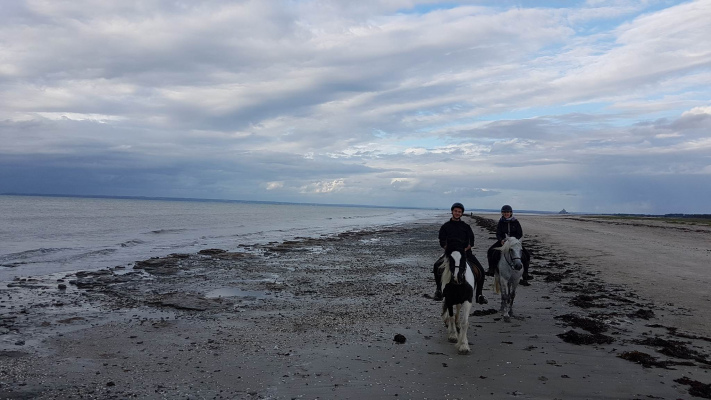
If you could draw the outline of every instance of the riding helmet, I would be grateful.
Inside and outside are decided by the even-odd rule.
[[[511,206],[509,205],[504,205],[501,209],[501,211],[502,213],[508,211],[513,213],[513,210]]]
[[[453,211],[455,207],[456,208],[460,208],[464,213],[465,209],[464,207],[461,203],[457,202],[452,205],[450,210]]]

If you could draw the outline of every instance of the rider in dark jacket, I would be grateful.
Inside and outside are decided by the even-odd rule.
[[[487,251],[488,268],[486,275],[493,276],[497,268],[498,261],[500,260],[501,253],[493,249],[502,246],[507,237],[514,237],[520,240],[523,236],[522,228],[520,223],[513,215],[512,207],[508,205],[504,205],[501,210],[502,216],[498,222],[496,234],[497,240]],[[526,282],[533,279],[528,273],[530,261],[530,255],[524,247],[522,257],[522,261],[524,265],[524,271],[521,279]]]
[[[440,245],[444,250],[449,246],[459,246],[465,250],[466,258],[476,271],[472,271],[476,278],[475,296],[477,304],[488,304],[487,300],[482,294],[482,290],[484,279],[484,270],[481,264],[473,254],[471,249],[474,244],[474,235],[470,226],[460,219],[465,209],[461,203],[454,203],[451,208],[452,214],[452,218],[441,226],[438,237]],[[444,255],[435,263],[433,271],[437,287],[434,297],[437,300],[441,300],[442,296],[441,287],[441,273],[440,266],[444,259]]]

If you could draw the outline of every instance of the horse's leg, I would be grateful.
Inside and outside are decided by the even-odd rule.
[[[448,341],[451,343],[456,343],[457,341],[457,333],[455,321],[454,316],[449,316],[448,321]]]
[[[471,254],[471,258],[468,260],[475,279],[475,292],[474,301],[480,304],[485,304],[489,302],[485,299],[482,294],[483,285],[485,280],[485,272],[482,265],[474,255],[468,252],[467,257]]]
[[[499,280],[501,279],[497,279],[498,286],[501,296],[501,303],[500,310],[499,310],[502,315],[505,311],[505,309],[507,298],[507,287]]]
[[[510,302],[510,284],[508,283],[505,285],[501,285],[503,286],[502,291],[502,302],[501,311],[505,322],[509,322],[510,320],[509,312]]]
[[[462,304],[457,304],[456,306],[456,310],[454,315],[455,321],[455,325],[457,333],[458,335],[461,330],[461,321],[460,316],[461,314]]]
[[[511,309],[510,314],[513,315],[513,311],[512,310],[514,301],[516,294],[517,287],[519,284],[520,278],[518,278],[513,280],[511,288],[511,302],[510,307]]]
[[[453,310],[452,306],[448,306],[445,304],[443,304],[443,314],[442,314],[444,322],[447,328],[448,337],[448,341],[454,343],[457,341],[457,333],[455,323],[455,319],[453,314]]]
[[[467,336],[468,328],[468,317],[473,303],[467,301],[462,304],[462,318],[460,321],[460,328],[457,346],[458,354],[470,354],[470,349]]]
[[[515,289],[514,287],[510,293],[509,311],[509,315],[511,316],[514,316],[513,306],[516,294]]]
[[[448,329],[448,319],[449,317],[447,305],[444,301],[442,304],[442,312],[441,316],[444,324]]]
[[[461,316],[462,304],[457,304],[455,310],[455,320],[456,328],[458,335],[461,330]]]

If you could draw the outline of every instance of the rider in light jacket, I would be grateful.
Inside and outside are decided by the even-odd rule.
[[[493,249],[502,246],[507,236],[516,238],[520,240],[524,236],[520,222],[513,216],[513,211],[511,205],[504,205],[501,210],[502,216],[498,222],[496,234],[497,240],[487,251],[488,268],[486,275],[493,276],[496,270],[501,253]],[[521,279],[525,282],[533,279],[528,272],[530,261],[530,255],[524,247],[522,261],[524,265],[524,271]]]

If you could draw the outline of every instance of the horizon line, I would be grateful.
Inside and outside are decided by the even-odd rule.
[[[153,196],[104,195],[82,194],[54,194],[32,193],[19,193],[12,192],[8,193],[0,193],[0,196],[54,197],[79,198],[129,199],[155,201],[155,200],[166,201],[185,201],[208,202],[237,203],[249,203],[283,205],[306,205],[317,206],[340,207],[384,208],[395,209],[393,208],[426,210],[441,210],[446,211],[446,208],[403,206],[389,206],[358,204],[336,203],[294,202],[287,202],[264,200],[219,199],[205,198],[179,197]],[[561,211],[533,210],[520,210],[516,212],[521,213],[556,214],[591,215],[626,215],[649,216],[667,216],[671,215],[680,216],[708,215],[706,214],[695,214],[677,213],[655,214],[612,213],[568,212],[564,207]],[[467,211],[487,212],[498,213],[499,209],[471,209]]]

